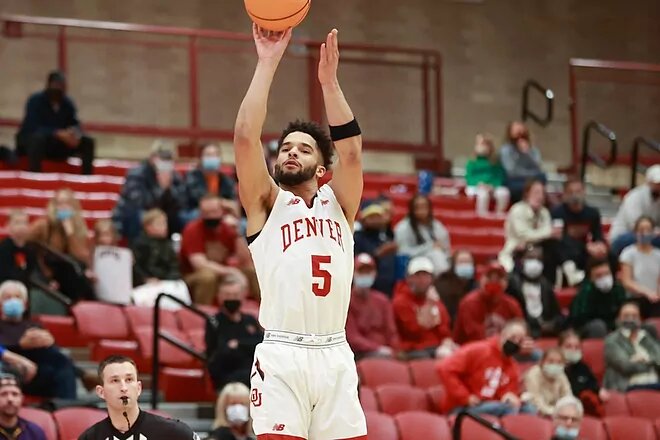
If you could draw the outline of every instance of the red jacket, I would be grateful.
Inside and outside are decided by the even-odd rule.
[[[399,344],[392,306],[388,298],[382,293],[372,289],[366,297],[361,296],[353,291],[349,308],[346,329],[347,339],[353,351],[360,354],[374,351],[383,346],[387,346],[396,350]]]
[[[511,392],[517,395],[519,390],[519,370],[514,358],[505,356],[501,349],[498,336],[485,340],[471,343],[461,347],[455,353],[439,362],[437,370],[443,382],[446,391],[445,410],[450,411],[457,407],[467,406],[469,395],[474,395],[485,401],[493,400],[498,401],[507,393]]]
[[[393,308],[400,339],[400,346],[402,350],[407,351],[426,349],[439,346],[445,338],[451,338],[450,317],[446,308],[441,301],[428,299],[424,296],[420,297],[414,294],[404,280],[396,285],[394,293]],[[420,308],[425,305],[429,305],[436,308],[439,315],[440,321],[438,325],[432,328],[424,328],[418,322],[417,314]]]
[[[460,344],[484,339],[499,333],[506,322],[514,318],[522,318],[523,314],[519,304],[516,300],[507,294],[502,294],[494,303],[488,304],[484,299],[480,290],[475,290],[464,297],[460,302],[455,322],[454,333],[454,340]]]

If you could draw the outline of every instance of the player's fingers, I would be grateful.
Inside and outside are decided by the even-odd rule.
[[[252,26],[252,32],[254,40],[259,38],[259,31],[258,27],[256,23],[253,23]]]
[[[320,63],[325,63],[327,62],[326,57],[326,43],[322,43],[320,49],[320,53],[319,60],[320,58]]]

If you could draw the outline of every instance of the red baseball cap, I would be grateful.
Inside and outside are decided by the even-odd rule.
[[[479,276],[487,275],[493,272],[498,272],[502,276],[506,277],[507,273],[506,269],[497,261],[492,261],[480,267]]]

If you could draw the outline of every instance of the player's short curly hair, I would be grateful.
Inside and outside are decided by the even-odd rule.
[[[323,159],[323,166],[329,170],[332,164],[333,152],[333,147],[332,142],[327,132],[316,122],[297,120],[289,123],[282,133],[278,142],[278,152],[282,145],[285,138],[292,132],[302,132],[311,136],[315,141]]]

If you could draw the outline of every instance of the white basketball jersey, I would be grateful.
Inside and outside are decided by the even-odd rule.
[[[259,320],[264,329],[317,335],[328,334],[344,330],[348,311],[353,273],[353,235],[342,209],[329,185],[323,185],[317,192],[310,209],[302,199],[290,192],[280,189],[267,221],[258,236],[249,246],[255,266],[261,292],[261,302]]]

